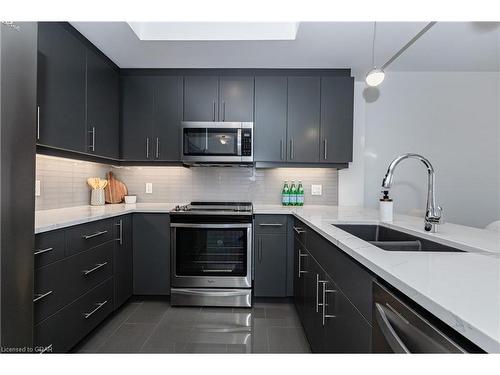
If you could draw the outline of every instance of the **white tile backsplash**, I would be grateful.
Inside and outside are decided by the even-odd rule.
[[[326,168],[279,168],[269,169],[214,167],[196,167],[192,168],[176,167],[137,167],[118,167],[95,163],[37,155],[37,168],[36,179],[41,180],[41,196],[36,197],[36,210],[75,206],[89,204],[90,191],[86,183],[88,177],[105,177],[107,171],[112,170],[118,179],[122,180],[127,186],[130,194],[138,195],[138,202],[162,202],[221,201],[250,201],[261,204],[280,204],[281,191],[284,180],[301,180],[305,190],[305,204],[323,204],[334,205],[338,203],[338,174],[336,169]],[[311,196],[311,184],[322,184],[322,196]],[[153,194],[145,194],[145,182],[153,183]]]

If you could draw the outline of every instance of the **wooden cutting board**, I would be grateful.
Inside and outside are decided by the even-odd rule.
[[[111,171],[107,173],[108,186],[105,189],[105,199],[106,203],[110,203],[112,204],[116,203],[120,203],[124,200],[124,196],[128,194],[127,186],[122,182],[115,178],[114,174]]]

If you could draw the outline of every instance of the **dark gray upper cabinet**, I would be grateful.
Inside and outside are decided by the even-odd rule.
[[[38,79],[37,92],[39,117],[37,126],[38,132],[37,143],[57,148],[82,152],[86,151],[85,101],[86,87],[86,47],[59,23],[49,22],[40,22],[38,29]]]
[[[134,214],[133,219],[133,262],[134,294],[139,295],[170,295],[170,222],[168,214]]]
[[[121,143],[121,158],[128,160],[136,160],[141,161],[148,160],[152,160],[154,155],[152,134],[153,130],[154,98],[154,77],[150,76],[123,76],[121,81],[122,87],[122,99],[121,108],[122,112]]]
[[[117,240],[115,244],[113,260],[114,264],[114,282],[115,286],[114,291],[114,297],[115,309],[122,305],[124,303],[132,296],[133,290],[133,256],[132,215],[126,215],[118,218],[115,220],[116,236]]]
[[[319,131],[320,125],[320,77],[288,77],[288,160],[292,162],[313,163],[318,162]]]
[[[255,79],[255,104],[254,145],[254,160],[266,162],[281,162],[286,160],[287,148],[287,77],[265,76],[257,76]]]
[[[180,76],[162,76],[156,78],[154,105],[153,137],[154,147],[154,153],[153,157],[157,160],[168,161],[178,161],[180,157],[180,125],[182,120],[183,98],[183,78]]]
[[[321,77],[321,105],[320,152],[319,159],[321,163],[343,163],[352,161],[353,133],[353,107],[354,79],[351,77]]]
[[[184,121],[219,121],[218,101],[219,81],[218,76],[184,76],[184,113],[183,117]]]
[[[179,161],[180,129],[180,124],[182,120],[182,76],[152,76],[142,75],[132,76],[124,75],[122,79],[122,142],[122,159],[136,161]]]
[[[253,122],[254,118],[254,76],[248,76],[237,77],[233,76],[220,76],[219,81],[220,92],[219,95],[219,121],[232,121]]]
[[[91,50],[87,50],[87,152],[97,155],[106,157],[115,158],[119,158],[119,73],[114,69],[101,57]]]

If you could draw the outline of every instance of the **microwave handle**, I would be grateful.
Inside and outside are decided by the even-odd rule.
[[[241,129],[237,129],[237,154],[238,156],[242,156],[242,129],[240,128]]]

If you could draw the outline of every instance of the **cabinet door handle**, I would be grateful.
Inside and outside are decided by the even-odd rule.
[[[51,246],[50,248],[42,249],[40,249],[34,252],[34,255],[38,255],[48,252],[52,251],[53,249]]]
[[[294,158],[294,143],[293,139],[290,139],[290,159],[293,160]]]
[[[92,133],[92,138],[91,145],[89,145],[89,151],[94,152],[95,152],[95,147],[96,133],[96,129],[94,125],[89,132],[91,135]]]
[[[260,223],[259,226],[266,227],[280,227],[284,225],[281,223]]]
[[[213,104],[213,120],[215,123],[216,119],[216,102],[214,99]]]
[[[320,281],[319,278],[319,274],[316,274],[316,311],[318,314],[319,310],[319,305],[320,307],[319,298],[319,285]]]
[[[298,260],[298,278],[300,278],[302,273],[308,273],[307,271],[303,271],[301,265],[302,265],[301,258],[304,257],[308,257],[308,254],[302,254],[299,249]]]
[[[262,238],[259,238],[259,242],[258,259],[259,263],[262,263]]]
[[[223,109],[222,113],[223,111],[222,115],[223,119],[222,117],[222,121],[225,121],[225,111],[226,107],[225,105],[225,101],[223,101],[222,104]]]
[[[86,240],[108,233],[108,231],[106,230],[102,231],[99,231],[95,233],[88,235],[83,235],[82,238]]]
[[[303,228],[297,227],[294,226],[293,228],[294,230],[297,234],[301,234],[306,232]]]
[[[82,271],[83,275],[84,276],[88,275],[99,269],[108,264],[108,262],[103,262],[105,263],[96,264],[96,266],[88,270],[86,270]]]
[[[117,240],[121,246],[123,243],[123,223],[121,219],[120,219],[116,225],[117,226],[119,227],[119,238]]]
[[[327,319],[336,317],[335,315],[329,314],[327,312],[327,308],[328,304],[326,300],[326,297],[327,293],[337,293],[337,290],[329,289],[327,289],[327,285],[328,283],[327,281],[323,281],[323,287],[322,300],[323,298],[322,307],[322,325],[325,326],[326,320]]]
[[[280,141],[280,156],[281,160],[284,160],[284,143],[282,138]]]
[[[325,137],[324,142],[324,159],[327,160],[327,149],[328,147],[327,140]]]
[[[37,109],[37,140],[41,139],[40,138],[40,107],[38,104]]]
[[[39,294],[35,294],[33,301],[34,303],[41,300],[46,297],[52,294],[53,292],[52,290],[48,291],[49,292]]]
[[[158,159],[160,155],[159,147],[160,147],[159,139],[157,136],[156,141],[156,158]]]
[[[149,159],[149,143],[150,141],[148,136],[146,139],[146,158]]]
[[[105,302],[97,303],[97,307],[88,313],[85,313],[83,314],[85,319],[87,319],[95,313],[105,305],[108,301],[107,300],[103,301]]]

